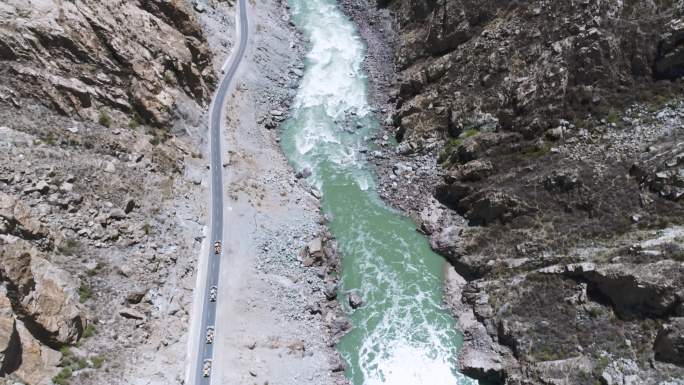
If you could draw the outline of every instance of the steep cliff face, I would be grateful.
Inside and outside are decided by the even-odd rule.
[[[379,0],[377,6],[389,8],[397,35],[395,88],[391,95],[393,113],[387,124],[401,142],[393,154],[372,155],[381,168],[382,196],[418,218],[434,249],[445,255],[467,282],[448,294],[467,337],[461,359],[461,369],[474,377],[498,383],[519,384],[556,383],[587,384],[655,383],[684,377],[679,341],[684,299],[684,205],[684,105],[681,101],[684,35],[684,4],[680,1],[469,1]]]
[[[168,384],[183,376],[182,360],[194,281],[194,250],[198,248],[202,231],[201,206],[195,198],[202,196],[202,109],[209,102],[215,79],[212,52],[191,2],[178,0],[107,1],[91,0],[7,0],[0,2],[0,208],[0,382],[34,384],[129,384],[137,381]],[[232,9],[214,2],[202,8],[205,16],[225,17]],[[146,356],[146,365],[137,365],[132,358]],[[232,27],[222,34],[228,47]]]
[[[392,4],[402,36],[397,54],[397,63],[400,73],[398,123],[399,135],[418,141],[436,131],[444,135],[456,136],[461,132],[473,128],[504,129],[532,137],[547,129],[557,126],[559,117],[570,121],[586,119],[588,112],[597,117],[606,117],[612,110],[635,100],[651,100],[655,95],[666,95],[681,91],[681,84],[655,83],[656,79],[676,78],[682,72],[682,48],[681,1],[643,1],[568,1],[564,2],[530,1],[522,2],[494,1],[396,1]]]
[[[8,1],[0,5],[0,59],[2,63],[0,74],[3,80],[3,99],[17,104],[22,97],[50,107],[62,114],[97,120],[99,108],[119,110],[128,117],[160,126],[168,123],[176,100],[182,95],[189,96],[201,104],[207,102],[210,96],[209,88],[215,82],[209,50],[201,30],[190,8],[182,1],[147,0],[118,2],[43,0],[31,2],[27,7],[26,1]]]

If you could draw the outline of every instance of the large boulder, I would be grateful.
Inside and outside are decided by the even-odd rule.
[[[679,365],[684,365],[684,317],[672,318],[667,324],[662,326],[657,335],[654,346],[655,358],[660,361],[673,363]]]
[[[27,242],[13,237],[6,236],[0,239],[0,279],[7,282],[16,291],[18,311],[22,314],[24,321],[31,323],[32,327],[40,336],[42,342],[50,346],[59,346],[76,343],[82,334],[87,322],[85,310],[79,302],[76,284],[77,280],[68,273],[54,265],[47,260]]]
[[[58,366],[62,356],[60,352],[52,349],[42,344],[28,329],[21,321],[17,321],[17,330],[21,344],[21,366],[13,373],[26,384],[37,385],[53,385],[52,379],[59,371]]]
[[[0,191],[0,234],[10,234],[18,236],[25,239],[32,239],[45,238],[47,233],[43,226],[31,216],[29,209],[21,202],[14,197]]]

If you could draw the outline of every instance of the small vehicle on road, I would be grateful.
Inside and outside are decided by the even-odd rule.
[[[214,339],[215,331],[215,330],[213,326],[208,326],[206,332],[206,343],[208,344],[212,344]]]
[[[221,243],[220,241],[216,241],[214,244],[214,249],[215,255],[219,255],[221,252]]]
[[[217,296],[217,286],[212,286],[209,291],[209,298],[210,302],[216,302]]]
[[[202,370],[202,373],[203,377],[209,377],[211,373],[212,361],[209,359],[205,359],[204,362]]]

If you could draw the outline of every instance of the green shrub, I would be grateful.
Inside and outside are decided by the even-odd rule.
[[[451,138],[445,145],[438,157],[438,161],[440,164],[444,163],[449,160],[451,154],[462,144],[462,139],[456,138]]]
[[[171,84],[173,84],[175,79],[174,78],[173,74],[169,71],[165,71],[163,76],[166,83]]]
[[[86,302],[88,299],[92,297],[93,293],[92,289],[86,284],[85,283],[81,283],[78,290],[79,297],[79,301],[82,303]]]
[[[474,136],[478,134],[479,132],[478,130],[474,129],[470,128],[472,129],[465,130],[460,136],[464,138],[469,138]]]
[[[100,110],[98,121],[100,124],[106,127],[110,127],[112,122],[112,120],[105,110]]]
[[[131,129],[135,129],[139,127],[141,122],[141,120],[138,114],[136,113],[134,113],[131,118],[128,124],[128,127]]]
[[[551,145],[545,144],[541,146],[531,146],[527,148],[522,151],[522,157],[528,159],[533,159],[541,157],[550,153]]]
[[[97,369],[101,368],[104,362],[104,357],[103,357],[99,355],[91,358],[92,364],[93,364],[93,368]]]
[[[617,124],[619,123],[619,118],[618,114],[614,111],[611,111],[606,118],[606,120],[608,123]]]
[[[52,380],[55,385],[67,385],[68,383],[68,379],[71,378],[72,374],[72,370],[67,367],[63,367],[60,371]]]
[[[84,331],[82,336],[83,338],[87,338],[91,337],[96,333],[96,329],[95,325],[91,324],[88,324]]]

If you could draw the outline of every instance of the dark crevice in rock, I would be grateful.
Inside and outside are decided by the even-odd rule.
[[[16,320],[15,322],[10,337],[7,349],[1,353],[4,358],[3,362],[1,362],[0,371],[0,377],[10,374],[17,370],[22,365],[22,347],[20,337],[16,325]]]
[[[610,278],[602,276],[595,272],[585,272],[581,273],[568,273],[567,277],[579,282],[587,283],[587,295],[590,300],[613,309],[616,315],[623,320],[644,319],[648,318],[663,320],[675,315],[677,309],[681,302],[675,298],[673,293],[661,288],[651,287],[641,284],[634,277],[626,276]]]
[[[477,380],[479,385],[506,385],[506,375],[501,371],[491,369],[489,370],[483,370],[480,368],[462,368],[462,373],[469,377]]]

